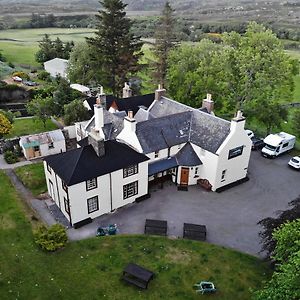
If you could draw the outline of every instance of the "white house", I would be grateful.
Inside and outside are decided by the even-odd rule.
[[[25,158],[28,160],[36,158],[43,157],[59,153],[66,152],[66,147],[65,138],[61,130],[55,130],[53,131],[30,135],[24,136],[20,138],[19,144],[23,151]]]
[[[217,117],[213,114],[213,102],[210,94],[203,101],[200,109],[195,109],[179,103],[164,96],[166,90],[159,88],[153,96],[154,100],[150,106],[138,106],[132,101],[137,113],[129,110],[129,103],[125,104],[128,115],[123,111],[108,112],[105,94],[99,95],[94,106],[94,115],[89,121],[76,123],[76,134],[80,148],[65,153],[52,156],[46,158],[44,164],[49,193],[73,226],[79,226],[90,221],[94,218],[130,203],[148,194],[148,182],[169,178],[181,189],[198,184],[212,191],[219,191],[247,179],[247,173],[251,150],[251,141],[244,129],[245,119],[240,111],[230,122]]]
[[[59,58],[54,58],[54,59],[44,62],[44,69],[53,77],[59,76],[63,78],[67,78],[67,74],[68,60]]]

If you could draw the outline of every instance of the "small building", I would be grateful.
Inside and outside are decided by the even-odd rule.
[[[83,85],[79,84],[71,84],[70,86],[71,88],[80,92],[84,95],[89,96],[91,96],[91,92],[90,88],[87,87]]]
[[[23,136],[20,139],[19,143],[23,151],[24,155],[27,160],[43,157],[54,154],[61,153],[66,151],[66,147],[65,138],[61,130],[55,130],[53,131],[40,133],[38,134]]]
[[[63,78],[67,78],[67,74],[68,60],[59,58],[54,58],[54,59],[44,62],[44,69],[53,77],[59,76]]]

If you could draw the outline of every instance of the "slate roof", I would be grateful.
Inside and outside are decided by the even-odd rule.
[[[191,144],[189,142],[176,154],[175,158],[176,157],[177,164],[180,166],[195,166],[202,165],[202,162],[197,155],[194,150]]]
[[[161,101],[155,101],[148,111],[153,118],[143,122],[137,123],[137,128],[136,132],[144,153],[148,153],[167,148],[180,143],[190,142],[210,152],[215,153],[217,151],[228,135],[230,131],[230,122],[197,109],[195,109],[162,96]]]
[[[148,165],[148,176],[150,176],[164,171],[178,166],[178,164],[175,157],[171,157],[169,158],[163,159],[152,163]]]
[[[119,111],[126,111],[126,115],[131,109],[135,115],[141,106],[143,106],[148,109],[153,102],[155,97],[154,93],[149,94],[130,97],[128,98],[122,98],[120,99],[112,95],[107,95],[106,98],[106,107],[107,111],[112,106],[113,102],[115,102],[117,106]],[[96,102],[96,97],[88,97],[86,100],[88,103],[93,113],[93,107]]]
[[[65,182],[67,186],[70,186],[122,169],[129,166],[149,160],[147,156],[137,152],[128,146],[124,144],[114,141],[105,141],[105,155],[99,158],[91,145],[75,149],[64,153],[48,156],[45,160],[59,177]]]

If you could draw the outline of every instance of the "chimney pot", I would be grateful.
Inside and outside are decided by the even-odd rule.
[[[133,111],[129,110],[131,111],[128,111],[128,117],[131,119],[133,119]]]
[[[158,88],[155,92],[155,100],[159,101],[161,98],[161,97],[165,96],[166,90],[164,89],[162,84],[160,84],[159,83]]]
[[[208,113],[212,113],[214,109],[214,101],[212,99],[212,95],[208,93],[206,99],[203,99],[202,104],[202,108],[206,108],[208,112]]]

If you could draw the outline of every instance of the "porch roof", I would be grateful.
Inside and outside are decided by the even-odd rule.
[[[149,164],[148,171],[148,175],[150,176],[164,171],[178,166],[177,162],[175,157],[172,157],[164,159]]]

